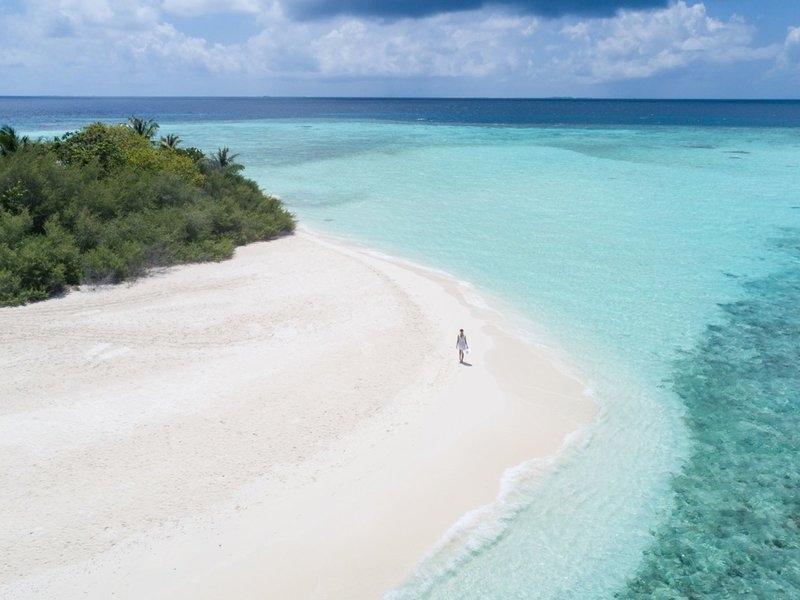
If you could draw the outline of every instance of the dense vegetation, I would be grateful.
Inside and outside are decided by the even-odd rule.
[[[110,125],[97,122],[49,141],[29,141],[7,125],[0,128],[0,306],[15,305],[59,295],[78,284],[114,283],[140,276],[151,268],[196,261],[217,261],[232,257],[235,246],[272,238],[293,231],[295,221],[276,198],[265,196],[254,182],[242,176],[242,167],[225,147],[208,156],[196,148],[180,148],[180,139],[172,134],[156,141],[157,122],[133,117],[126,124]]]

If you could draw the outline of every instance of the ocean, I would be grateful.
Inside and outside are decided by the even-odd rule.
[[[529,480],[512,470],[496,503],[462,545],[431,552],[389,598],[573,599],[800,598],[800,169],[800,101],[741,101],[227,98],[0,98],[0,122],[32,137],[48,137],[96,121],[123,122],[131,115],[157,119],[162,129],[207,152],[228,146],[264,190],[281,198],[303,225],[447,272],[509,308],[518,334],[550,347],[556,356],[579,366],[600,409],[599,419],[544,477]]]

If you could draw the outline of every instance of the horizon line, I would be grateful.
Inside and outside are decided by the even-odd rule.
[[[0,99],[31,99],[35,98],[46,99],[172,99],[258,99],[289,100],[305,99],[310,100],[452,100],[509,101],[527,100],[532,101],[551,101],[555,100],[574,101],[635,101],[684,102],[800,102],[800,98],[786,98],[770,97],[758,98],[692,97],[673,98],[665,97],[612,97],[590,96],[506,96],[491,97],[469,96],[407,96],[335,95],[331,96],[321,95],[215,95],[134,95],[130,94],[112,95],[29,94],[18,94],[6,95],[0,94]]]

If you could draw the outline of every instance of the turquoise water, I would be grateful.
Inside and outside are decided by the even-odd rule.
[[[546,343],[581,368],[601,409],[599,420],[544,479],[526,479],[527,465],[509,474],[498,503],[453,530],[457,541],[429,555],[391,598],[788,598],[800,596],[800,372],[796,366],[800,345],[800,131],[797,127],[719,126],[737,108],[706,106],[701,124],[637,123],[637,117],[598,124],[571,123],[566,112],[545,123],[430,122],[422,116],[400,119],[354,118],[352,114],[272,118],[159,117],[163,133],[178,133],[186,143],[211,151],[229,145],[264,189],[281,197],[303,223],[446,271],[510,305],[528,320],[515,322],[521,334]],[[667,103],[675,115],[687,106]]]
[[[784,565],[785,578],[777,573],[764,590],[797,590],[797,511],[756,504],[749,508],[763,535],[782,542],[753,541],[747,524],[728,523],[722,537],[713,537],[721,514],[746,510],[733,504],[731,494],[748,495],[750,484],[734,493],[731,477],[709,477],[727,470],[748,481],[758,471],[759,486],[779,486],[798,450],[797,427],[785,426],[780,435],[795,454],[767,449],[765,462],[748,457],[745,473],[737,468],[750,445],[735,447],[742,432],[730,425],[730,403],[750,402],[753,414],[767,409],[766,398],[751,399],[748,384],[731,384],[742,396],[695,404],[694,395],[704,389],[691,369],[707,368],[709,333],[731,326],[729,307],[748,302],[754,287],[796,260],[773,242],[785,229],[800,226],[800,138],[795,130],[672,128],[571,129],[416,125],[408,123],[233,123],[226,128],[231,145],[240,148],[250,173],[263,187],[281,196],[305,223],[441,268],[506,300],[543,327],[550,341],[582,366],[603,412],[587,444],[541,485],[530,491],[528,506],[498,506],[494,518],[508,526],[479,528],[462,554],[431,557],[394,596],[413,598],[566,598],[653,597],[656,589],[672,597],[728,597],[733,556],[750,564],[761,553],[765,565]],[[767,586],[763,570],[743,570],[740,590]],[[789,379],[780,389],[786,402],[793,402],[796,426],[798,381]],[[709,467],[707,454],[723,456],[730,443],[738,454],[728,465]],[[208,144],[221,133],[203,125],[185,134]],[[713,443],[707,449],[705,413],[729,415],[714,425]],[[698,497],[716,506],[693,528],[686,524],[699,509]],[[688,546],[705,560],[685,558]],[[719,555],[707,557],[707,546],[720,547]],[[788,490],[798,497],[796,474]],[[762,426],[746,417],[748,430]],[[789,337],[795,351],[800,337]]]

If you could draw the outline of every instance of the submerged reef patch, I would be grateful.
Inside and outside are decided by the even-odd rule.
[[[800,231],[787,231],[774,245],[791,255],[786,268],[767,277],[744,283],[744,299],[720,306],[724,316],[720,324],[708,326],[701,342],[675,362],[672,386],[685,404],[693,445],[692,456],[674,480],[675,507],[668,521],[657,532],[638,572],[615,597],[620,599],[725,598],[797,598],[800,590],[800,388]]]

